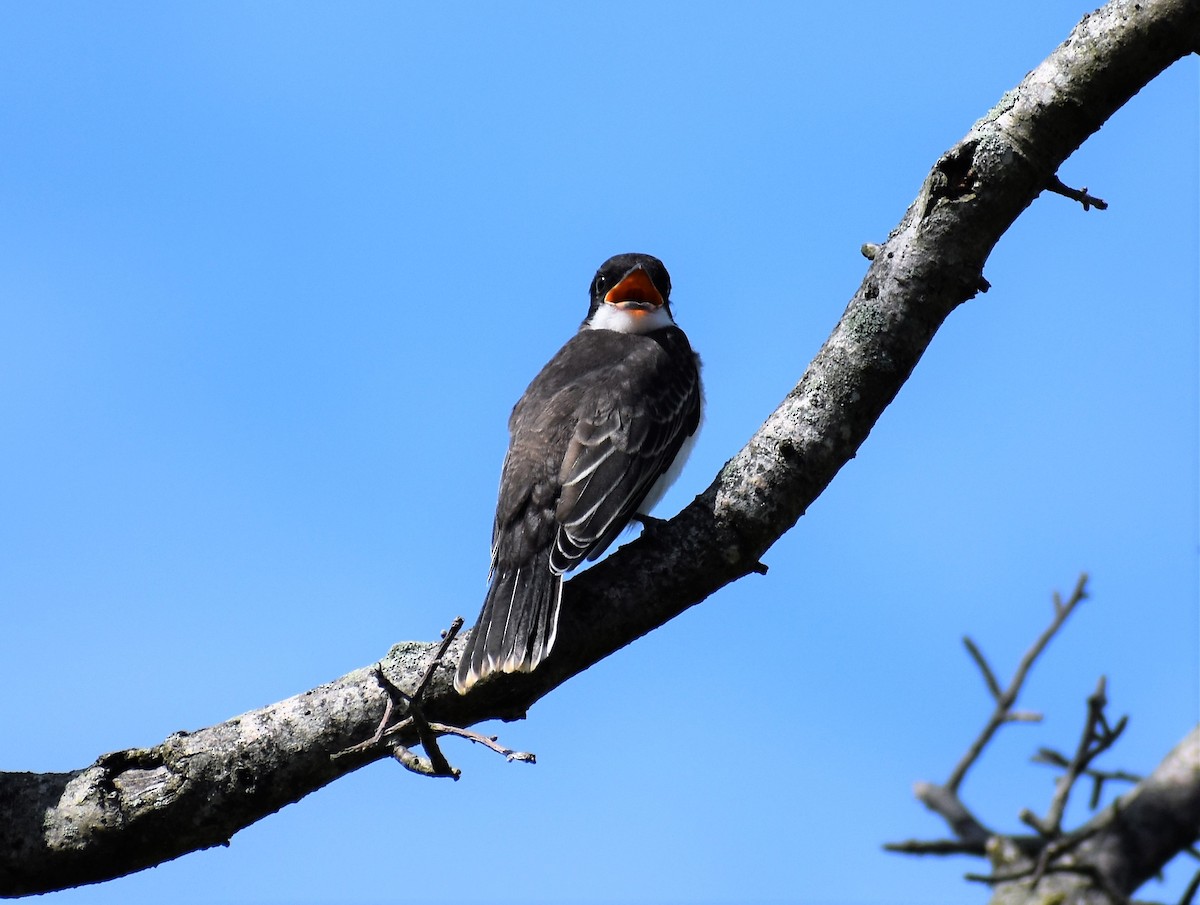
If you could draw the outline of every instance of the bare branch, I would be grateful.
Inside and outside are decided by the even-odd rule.
[[[1188,849],[1200,835],[1200,727],[1193,731],[1150,776],[1078,829],[1064,833],[1062,822],[1071,789],[1080,777],[1137,779],[1129,774],[1094,771],[1090,764],[1118,740],[1128,722],[1125,716],[1110,725],[1106,713],[1106,680],[1102,677],[1087,702],[1087,719],[1072,758],[1042,747],[1034,760],[1064,769],[1044,820],[1027,810],[1019,816],[1037,831],[1037,836],[1001,836],[992,833],[968,810],[950,784],[918,783],[915,796],[947,821],[959,842],[909,840],[884,846],[889,850],[912,854],[986,854],[995,866],[992,874],[971,873],[967,878],[996,887],[996,903],[1024,902],[1028,897],[1020,890],[1037,891],[1036,900],[1045,901],[1070,888],[1085,898],[1065,897],[1063,901],[1097,903],[1126,902],[1130,894],[1177,853]],[[1053,621],[1025,654],[1010,684],[1000,693],[997,714],[1011,704],[1036,658],[1086,595],[1086,576],[1082,576],[1067,602],[1055,596]],[[981,748],[996,726],[996,712],[968,754]],[[1085,897],[1091,889],[1099,898]]]
[[[1106,210],[1108,206],[1107,202],[1090,195],[1086,187],[1078,190],[1067,187],[1055,174],[1048,183],[1047,188],[1050,191],[1081,203],[1085,212],[1094,207],[1099,210]]]
[[[973,640],[968,636],[964,636],[962,640],[970,655],[980,670],[990,693],[995,701],[999,701],[1002,693],[998,680],[984,656]]]
[[[460,727],[451,726],[435,722],[430,724],[431,728],[438,734],[455,735],[482,745],[503,756],[508,760],[536,764],[536,757],[533,753],[513,750],[499,745],[497,736],[485,736]]]
[[[1007,722],[1037,720],[1041,716],[1012,710],[1028,672],[1038,656],[1077,606],[1086,596],[1086,575],[1081,575],[1070,598],[1064,605],[1056,592],[1053,597],[1055,614],[1050,625],[1026,652],[1007,688],[1002,688],[978,646],[967,636],[963,643],[983,675],[996,705],[983,729],[953,771],[948,781],[941,785],[923,782],[914,785],[914,796],[942,818],[970,853],[983,854],[988,841],[994,834],[968,809],[959,796],[958,790],[967,772],[998,729]],[[910,848],[884,847],[899,851],[909,851],[914,842],[899,844]]]
[[[1105,783],[1110,782],[1138,783],[1145,777],[1137,774],[1122,770],[1099,770],[1090,766],[1084,770],[1084,775],[1092,780],[1092,790],[1089,800],[1089,807],[1093,810],[1098,807]],[[1061,753],[1049,748],[1041,747],[1031,759],[1031,762],[1065,769],[1070,763],[1070,759]]]
[[[1029,711],[1019,711],[1013,710],[1008,713],[1005,718],[1006,722],[1019,722],[1034,723],[1041,722],[1044,718],[1041,713]]]
[[[933,855],[942,856],[964,854],[982,856],[985,852],[984,846],[957,840],[907,840],[899,843],[887,843],[882,847],[888,851],[905,854],[916,855]]]
[[[456,617],[449,628],[442,633],[442,641],[430,658],[414,692],[410,696],[388,679],[379,663],[371,673],[386,695],[385,710],[372,737],[332,755],[331,760],[335,761],[346,756],[378,750],[390,750],[400,763],[407,768],[424,775],[457,777],[459,772],[451,767],[440,750],[420,707],[420,702],[436,670],[463,624],[463,617]],[[409,730],[415,731],[428,752],[428,759],[415,760],[402,744],[385,742],[385,737]],[[404,704],[406,715],[401,720],[393,722],[394,711],[399,704]]]
[[[426,691],[439,665],[443,660],[448,650],[464,623],[463,617],[458,616],[452,622],[448,629],[443,632],[441,642],[429,663],[420,681],[411,696],[410,700],[420,700]]]
[[[1056,593],[1054,600],[1054,616],[1050,624],[1023,656],[1007,688],[1001,691],[990,669],[972,642],[967,648],[988,678],[989,688],[993,690],[996,706],[985,725],[952,772],[944,787],[950,792],[956,794],[969,769],[976,761],[997,730],[1007,722],[1015,721],[1010,712],[1017,699],[1030,670],[1037,659],[1080,602],[1086,599],[1087,574],[1082,574],[1079,578],[1070,598],[1063,604]]]
[[[1057,780],[1055,792],[1045,819],[1039,819],[1027,812],[1022,815],[1022,819],[1046,837],[1055,837],[1061,833],[1061,824],[1070,793],[1079,777],[1086,773],[1092,761],[1116,742],[1128,721],[1123,716],[1115,728],[1109,727],[1104,711],[1107,704],[1105,677],[1101,677],[1095,690],[1088,700],[1088,715],[1075,755],[1066,765],[1065,773]]]

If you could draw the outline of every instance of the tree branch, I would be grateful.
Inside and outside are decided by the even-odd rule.
[[[999,727],[1011,719],[1011,711],[1031,666],[1086,595],[1086,576],[1081,576],[1070,598],[1065,603],[1055,594],[1053,620],[1024,654],[1009,685],[1001,691],[979,648],[968,642],[968,650],[983,673],[997,706],[946,784],[917,783],[914,796],[946,821],[957,840],[911,840],[885,845],[885,849],[905,854],[969,854],[988,857],[994,866],[991,874],[968,874],[966,878],[993,886],[993,903],[1027,905],[1031,902],[1058,901],[1067,905],[1107,905],[1122,901],[1200,836],[1200,728],[1194,729],[1149,778],[1140,779],[1129,774],[1093,771],[1090,764],[1116,742],[1128,722],[1124,716],[1111,726],[1104,711],[1107,704],[1106,680],[1102,677],[1087,701],[1087,718],[1074,755],[1070,759],[1042,748],[1035,759],[1063,768],[1045,819],[1025,809],[1019,817],[1038,833],[1034,835],[1002,835],[988,828],[967,808],[958,794],[959,783]],[[1080,828],[1064,833],[1062,822],[1070,792],[1080,777],[1092,774],[1097,783],[1109,778],[1135,779],[1137,786]]]
[[[1035,891],[1030,888],[1039,866],[1039,857],[998,843],[989,848],[995,870],[990,881],[996,883],[992,902],[1001,905],[1053,900],[1069,905],[1106,905],[1123,901],[1200,835],[1200,727],[1192,730],[1146,779],[1075,831],[1061,838],[1071,843],[1063,847],[1056,862],[1046,867]]]
[[[1040,819],[1031,813],[1022,813],[1022,820],[1043,835],[1052,838],[1061,834],[1062,821],[1070,793],[1079,777],[1085,774],[1093,760],[1115,743],[1127,724],[1127,718],[1122,716],[1116,727],[1109,727],[1104,711],[1107,702],[1105,677],[1100,677],[1096,690],[1088,699],[1088,713],[1083,733],[1074,756],[1067,764],[1064,773],[1057,781],[1054,795],[1046,818]]]
[[[1056,174],[1051,179],[1047,186],[1049,191],[1079,202],[1085,211],[1095,208],[1099,210],[1106,210],[1108,206],[1107,202],[1088,193],[1087,187],[1077,190],[1065,185]]]
[[[964,638],[964,644],[982,674],[996,706],[983,727],[943,785],[920,781],[914,787],[915,797],[944,820],[958,839],[963,852],[983,856],[986,852],[988,842],[995,834],[976,817],[959,796],[959,789],[966,775],[1000,727],[1009,722],[1032,720],[1032,715],[1016,713],[1012,710],[1030,670],[1049,642],[1060,629],[1079,603],[1086,599],[1086,575],[1081,575],[1068,601],[1064,604],[1056,592],[1053,598],[1054,615],[1050,624],[1023,655],[1007,687],[1003,689],[979,647],[969,638]],[[911,840],[885,845],[885,849],[903,853],[930,854],[944,844]],[[1036,840],[1029,840],[1026,848],[1036,850]]]
[[[1200,44],[1200,8],[1189,0],[1115,1],[1081,21],[1071,36],[936,162],[915,202],[876,253],[864,279],[827,342],[783,402],[703,494],[653,536],[639,539],[568,583],[556,649],[534,674],[500,675],[463,697],[453,692],[449,665],[438,665],[421,700],[428,719],[459,728],[490,718],[516,719],[553,688],[744,575],[760,571],[760,558],[799,518],[861,445],[951,311],[986,286],[981,270],[999,237],[1051,181],[1063,161],[1122,105],[1167,66]],[[330,756],[374,735],[387,701],[371,669],[362,669],[296,697],[194,733],[178,732],[153,748],[107,755],[88,768],[60,774],[0,773],[0,896],[42,892],[115,877],[202,848],[225,843],[233,833],[385,753],[374,749],[333,761]],[[397,689],[416,689],[437,644],[404,643],[392,649],[379,667]],[[401,746],[419,743],[413,727],[396,734]],[[461,651],[461,639],[449,648],[450,661]]]
[[[1007,722],[1014,721],[1012,710],[1030,670],[1049,642],[1059,630],[1080,602],[1086,599],[1087,575],[1080,576],[1070,598],[1064,604],[1058,594],[1054,595],[1054,619],[1022,657],[1008,687],[1001,691],[992,671],[980,651],[969,638],[964,639],[965,644],[982,672],[997,705],[983,729],[953,771],[945,784],[946,791],[955,796],[967,772],[978,758],[997,730]]]

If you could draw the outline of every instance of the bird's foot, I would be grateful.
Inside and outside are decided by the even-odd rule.
[[[654,540],[668,522],[668,520],[655,517],[641,513],[635,513],[631,518],[632,521],[636,521],[641,524],[643,529],[642,536]]]

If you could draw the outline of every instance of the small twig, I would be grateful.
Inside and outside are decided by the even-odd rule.
[[[384,673],[379,663],[374,667],[373,675],[387,697],[384,713],[372,738],[338,752],[332,756],[333,760],[352,754],[369,750],[385,745],[385,737],[413,727],[428,755],[428,759],[421,758],[401,745],[392,745],[393,756],[408,769],[426,775],[458,777],[460,772],[451,766],[441,751],[420,706],[420,701],[442,659],[463,624],[463,617],[457,617],[443,634],[441,643],[429,662],[415,690],[411,695],[396,686]],[[393,716],[399,702],[405,704],[406,716],[393,724]]]
[[[536,763],[536,755],[529,752],[515,751],[499,745],[497,736],[486,736],[461,727],[433,722],[428,725],[432,730],[440,734],[455,735],[484,746],[505,757],[509,761],[517,761],[529,763]]]
[[[1145,778],[1143,774],[1138,774],[1123,770],[1106,771],[1090,767],[1084,772],[1090,777],[1097,778],[1107,781],[1118,781],[1134,783],[1140,782]],[[1041,764],[1061,768],[1066,768],[1070,762],[1068,758],[1054,749],[1041,747],[1031,759],[1032,763]]]
[[[1088,193],[1087,187],[1078,190],[1070,188],[1061,181],[1058,176],[1053,175],[1045,188],[1053,193],[1058,194],[1081,203],[1085,212],[1094,207],[1099,210],[1106,210],[1108,206],[1107,202]]]
[[[392,719],[396,704],[403,693],[386,677],[378,664],[372,670],[373,676],[387,695],[384,713],[372,738],[342,750],[331,756],[331,760],[335,761],[346,756],[371,750],[381,746],[386,735],[392,734],[408,728],[413,722],[412,717],[406,717],[393,724]]]
[[[1051,623],[1024,654],[1007,688],[1001,688],[995,673],[979,648],[971,638],[964,637],[963,642],[969,654],[979,669],[995,704],[993,711],[984,727],[955,767],[945,784],[919,783],[914,787],[914,796],[943,819],[968,850],[974,853],[981,851],[993,834],[965,805],[957,793],[968,771],[1001,726],[1010,722],[1033,722],[1041,720],[1040,714],[1012,709],[1033,664],[1079,603],[1086,598],[1087,575],[1083,573],[1078,580],[1069,600],[1065,604],[1057,593],[1053,596],[1054,616]]]
[[[457,780],[462,772],[451,766],[438,745],[436,735],[432,730],[429,723],[420,711],[415,700],[410,705],[413,709],[412,714],[419,739],[427,754],[435,776],[447,776]]]
[[[1042,721],[1044,716],[1040,713],[1031,711],[1010,711],[1005,717],[1005,722],[1022,722],[1033,723]]]
[[[1022,808],[1018,814],[1018,818],[1041,836],[1045,837],[1050,835],[1044,826],[1040,818],[1031,810],[1027,808]]]
[[[1092,761],[1116,742],[1127,724],[1127,717],[1122,717],[1115,726],[1110,726],[1104,712],[1107,702],[1105,677],[1101,677],[1094,692],[1088,699],[1088,714],[1075,754],[1067,765],[1064,773],[1056,782],[1055,792],[1046,817],[1041,820],[1027,811],[1022,813],[1022,820],[1049,839],[1060,835],[1063,816],[1072,789],[1080,776],[1085,774]]]
[[[979,647],[968,637],[963,642],[981,674],[996,705],[985,726],[943,786],[920,782],[915,788],[916,797],[942,817],[959,838],[955,840],[912,840],[884,845],[886,850],[918,855],[989,854],[1000,864],[992,850],[993,843],[1016,846],[1012,857],[1004,856],[1005,866],[991,874],[967,873],[966,879],[995,886],[1004,883],[1027,883],[1032,891],[1051,873],[1072,873],[1088,878],[1091,884],[1117,905],[1135,905],[1102,870],[1088,864],[1073,864],[1071,854],[1087,840],[1107,829],[1119,816],[1119,798],[1110,810],[1081,830],[1065,834],[1062,823],[1072,789],[1082,776],[1093,779],[1093,808],[1097,803],[1102,782],[1112,779],[1139,781],[1139,777],[1118,771],[1094,770],[1092,762],[1117,741],[1129,722],[1125,716],[1111,724],[1107,715],[1106,681],[1102,676],[1087,702],[1087,719],[1073,756],[1069,758],[1051,749],[1041,748],[1034,760],[1063,769],[1044,820],[1025,809],[1019,817],[1038,832],[1033,836],[993,836],[959,799],[958,789],[967,772],[1000,726],[1007,722],[1040,720],[1040,714],[1014,710],[1015,702],[1034,663],[1086,595],[1086,573],[1080,577],[1071,595],[1065,601],[1056,593],[1053,597],[1054,618],[1022,657],[1007,687],[1003,689]],[[1200,885],[1199,872],[1180,905],[1190,905]]]
[[[994,701],[999,701],[1002,695],[1002,690],[993,671],[975,642],[968,636],[964,636],[962,640],[964,645],[981,672]]]
[[[443,634],[442,641],[411,696],[394,685],[377,665],[374,671],[375,678],[388,695],[384,714],[373,737],[334,755],[334,759],[377,748],[390,748],[392,756],[405,768],[424,776],[459,778],[462,772],[451,765],[440,749],[438,736],[453,735],[482,744],[512,761],[536,763],[536,757],[530,753],[511,750],[500,746],[495,736],[485,736],[463,728],[429,720],[423,713],[421,700],[436,670],[464,622],[459,616]],[[406,730],[414,730],[427,756],[421,756],[398,742],[389,742],[388,738]],[[394,711],[399,704],[404,704],[406,716],[392,723]]]
[[[426,670],[412,696],[413,699],[420,699],[425,691],[435,672],[445,655],[450,645],[464,624],[463,617],[457,616],[443,634],[441,643],[437,651],[427,666]]]
[[[398,744],[393,747],[392,755],[402,766],[414,773],[432,778],[447,777],[457,780],[462,772],[446,764],[446,770],[437,767],[430,758],[422,757],[404,746]]]
[[[407,701],[407,711],[428,758],[428,762],[431,772],[426,775],[458,779],[462,772],[451,766],[441,750],[436,736],[423,712],[421,705],[421,699],[435,671],[456,635],[463,625],[463,617],[456,617],[444,635],[438,649],[430,661],[414,693],[410,696],[406,695],[389,682],[388,684],[399,694],[404,695]],[[397,750],[394,755],[406,766],[410,766]]]
[[[916,855],[937,855],[942,856],[960,854],[982,856],[986,853],[984,845],[956,840],[909,840],[898,843],[885,843],[883,848],[888,851]]]
[[[1106,771],[1088,767],[1083,774],[1092,780],[1092,790],[1089,800],[1089,808],[1094,810],[1099,806],[1105,782],[1139,783],[1145,778],[1141,775],[1122,770]],[[1066,769],[1071,761],[1058,751],[1043,747],[1031,758],[1031,762]]]
[[[983,729],[953,770],[944,787],[955,795],[967,772],[978,758],[997,730],[1006,722],[1030,669],[1047,645],[1079,603],[1086,599],[1086,587],[1087,577],[1086,573],[1079,577],[1071,597],[1063,604],[1056,593],[1054,600],[1055,614],[1053,620],[1023,656],[1008,687],[996,695],[996,707]],[[999,687],[993,674],[989,687]],[[989,666],[985,671],[985,678],[991,672]],[[981,653],[975,661],[982,662]]]

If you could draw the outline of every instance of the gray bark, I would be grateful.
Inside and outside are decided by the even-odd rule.
[[[1200,45],[1200,4],[1195,0],[1116,0],[1081,21],[1069,38],[936,162],[915,202],[882,246],[833,333],[781,405],[705,491],[675,519],[569,582],[556,649],[534,674],[496,677],[461,697],[451,687],[451,662],[462,648],[456,641],[422,699],[428,719],[464,727],[491,718],[513,719],[561,683],[758,567],[759,557],[794,524],[861,445],[951,311],[981,290],[983,265],[1000,236],[1051,181],[1062,162],[1120,107],[1165,68]],[[0,896],[36,893],[110,879],[205,847],[223,844],[237,831],[389,751],[381,746],[333,762],[331,755],[373,736],[387,697],[368,668],[292,698],[195,733],[176,733],[154,748],[117,752],[86,768],[62,774],[0,773]],[[380,665],[391,682],[403,689],[415,688],[437,643],[405,643],[393,648]],[[397,737],[406,746],[419,741],[412,731]],[[1189,783],[1200,785],[1194,768]]]

